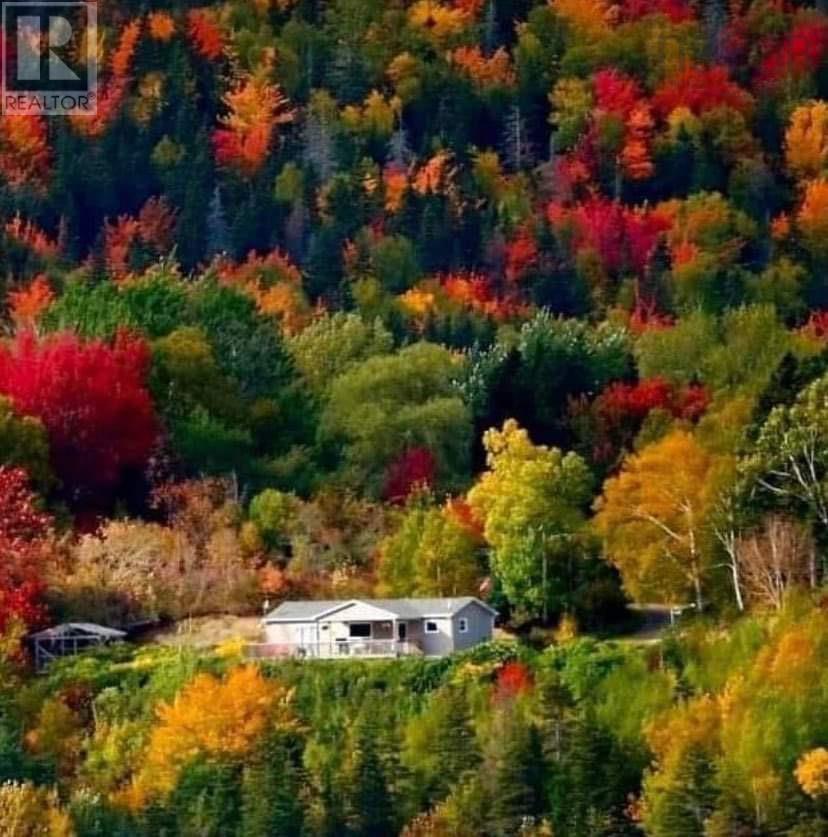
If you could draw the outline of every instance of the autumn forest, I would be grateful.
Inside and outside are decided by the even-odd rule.
[[[84,41],[99,66],[96,112],[0,117],[0,837],[817,837],[828,834],[828,2],[789,0],[324,0],[99,0],[96,32]],[[495,639],[446,657],[348,660],[250,659],[259,616],[282,601],[477,596],[498,612]],[[126,640],[44,663],[33,652],[33,633],[72,622],[123,630]],[[215,622],[240,628],[208,637]]]

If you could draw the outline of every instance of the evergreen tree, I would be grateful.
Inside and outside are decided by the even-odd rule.
[[[325,184],[337,171],[334,137],[336,114],[336,103],[326,91],[318,91],[312,98],[305,112],[305,118],[302,134],[302,156],[304,161],[314,172],[320,183]]]
[[[691,747],[681,756],[680,761],[670,775],[658,777],[658,788],[653,782],[648,789],[648,806],[645,821],[648,833],[656,837],[701,837],[706,834],[706,823],[714,809],[717,795],[714,783],[714,767],[709,755],[697,747]]]
[[[394,131],[388,143],[388,161],[398,167],[407,168],[411,161],[413,156],[411,149],[409,145],[407,132],[403,124],[401,118],[398,125]]]
[[[703,21],[706,38],[708,56],[713,63],[721,63],[724,57],[724,31],[728,21],[727,6],[726,0],[706,0],[703,11]]]
[[[605,791],[597,777],[604,773],[606,750],[605,742],[592,719],[582,716],[574,720],[564,751],[563,769],[560,784],[554,788],[554,803],[555,821],[571,837],[592,837],[596,818],[602,810],[599,798]]]
[[[481,757],[473,729],[465,690],[459,686],[449,685],[434,693],[424,711],[410,720],[406,738],[404,761],[410,772],[411,795],[416,801],[417,810],[425,809],[444,799],[465,774],[474,771]]]
[[[498,41],[498,28],[496,0],[487,0],[483,23],[483,48],[484,52],[487,56],[492,54],[496,50]]]
[[[204,837],[229,837],[236,834],[241,808],[239,770],[233,765],[195,761],[183,771],[170,802],[170,807],[175,813],[179,834],[198,834]]]
[[[536,727],[530,722],[514,703],[510,701],[498,709],[489,743],[489,751],[482,767],[488,792],[490,812],[489,819],[491,833],[496,837],[511,837],[519,832],[523,825],[533,822],[543,814],[543,786],[544,760],[540,741]]]
[[[207,217],[207,227],[206,258],[211,261],[216,256],[230,252],[230,236],[223,205],[220,189],[217,185],[213,191]]]
[[[514,171],[519,171],[531,167],[534,162],[534,155],[529,136],[527,125],[519,104],[515,102],[509,110],[505,119],[503,137],[504,158],[509,168]]]
[[[266,741],[250,765],[245,768],[242,781],[242,813],[239,837],[259,837],[264,834],[270,837],[291,837],[302,832],[304,812],[301,802],[301,778],[293,750],[286,741],[273,737]]]
[[[285,242],[287,251],[292,258],[300,264],[304,262],[306,253],[306,241],[309,222],[309,213],[304,199],[300,197],[293,202],[290,212],[285,222],[284,230]]]
[[[349,831],[356,837],[386,837],[394,832],[395,808],[384,755],[380,724],[381,711],[377,699],[368,699],[365,703],[351,733],[349,746],[351,758],[347,773],[349,812]]]
[[[177,254],[185,268],[192,268],[203,259],[208,240],[207,233],[207,217],[210,205],[212,167],[208,140],[205,132],[200,132],[194,141],[189,160],[177,164],[171,176],[174,181],[173,200],[180,208],[177,225],[176,238],[178,242]]]

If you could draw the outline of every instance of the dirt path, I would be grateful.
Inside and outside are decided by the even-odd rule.
[[[639,614],[642,619],[641,624],[634,630],[618,637],[619,640],[644,644],[652,644],[660,641],[664,633],[671,625],[671,607],[667,605],[649,604],[645,605],[630,605],[629,609]]]
[[[262,637],[260,617],[243,617],[228,615],[199,617],[183,620],[147,633],[141,640],[142,643],[207,648],[233,640],[242,639],[248,642],[260,642]]]

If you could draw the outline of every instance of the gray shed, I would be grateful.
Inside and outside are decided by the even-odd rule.
[[[54,659],[75,654],[92,647],[124,639],[128,635],[123,631],[92,623],[71,622],[62,624],[30,634],[27,638],[34,655],[36,668],[39,670]]]

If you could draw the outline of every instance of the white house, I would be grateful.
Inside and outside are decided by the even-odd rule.
[[[285,601],[262,619],[267,642],[250,648],[251,655],[257,657],[274,657],[287,656],[329,658],[372,656],[390,657],[413,654],[440,656],[471,647],[492,638],[496,611],[475,597],[447,598],[365,599],[314,601]]]

